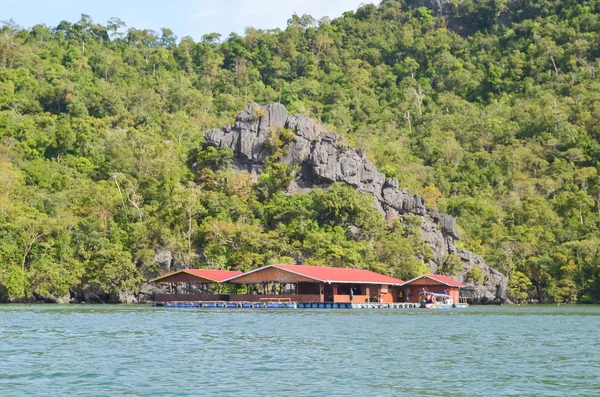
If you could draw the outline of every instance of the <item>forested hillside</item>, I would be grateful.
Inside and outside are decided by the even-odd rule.
[[[600,1],[496,0],[448,2],[443,12],[419,6],[419,1],[385,1],[378,7],[369,4],[334,20],[292,15],[285,30],[247,30],[245,36],[206,34],[200,42],[176,37],[168,28],[158,32],[130,28],[117,18],[98,25],[88,16],[53,27],[39,25],[25,29],[10,21],[0,27],[0,298],[61,297],[91,287],[112,295],[139,288],[142,281],[161,271],[155,255],[168,252],[176,266],[248,269],[272,262],[297,262],[370,268],[406,278],[424,271],[428,253],[415,224],[386,223],[372,206],[372,199],[344,186],[308,194],[284,195],[290,173],[273,160],[255,185],[249,175],[228,170],[232,152],[204,147],[202,132],[231,122],[249,103],[283,103],[291,113],[306,114],[345,136],[349,143],[365,148],[369,159],[382,171],[445,212],[455,215],[463,236],[461,244],[510,277],[513,299],[533,298],[548,301],[600,301],[600,163]],[[274,158],[287,136],[283,132],[271,141]],[[449,256],[444,270],[451,275],[457,263]]]

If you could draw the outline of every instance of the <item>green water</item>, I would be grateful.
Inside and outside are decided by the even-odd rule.
[[[474,307],[462,310],[301,310],[182,309],[139,306],[100,306],[0,305],[0,396],[72,396],[76,395],[107,396],[123,395],[146,396],[248,395],[355,396],[417,395],[424,396],[563,396],[600,396],[600,306],[532,306]]]

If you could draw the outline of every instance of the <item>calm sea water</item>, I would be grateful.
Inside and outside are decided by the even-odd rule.
[[[423,396],[564,396],[600,396],[600,306],[532,306],[474,307],[464,310],[435,311],[414,309],[392,310],[227,310],[156,308],[144,306],[102,306],[0,305],[0,396],[108,396],[123,395],[146,396],[251,395],[354,396],[418,395]]]

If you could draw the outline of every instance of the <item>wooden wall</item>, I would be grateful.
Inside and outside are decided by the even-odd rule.
[[[164,302],[175,302],[180,301],[180,302],[203,301],[229,301],[229,295],[205,294],[155,294],[154,301],[163,303]]]
[[[273,301],[286,300],[288,299],[292,302],[323,302],[322,295],[314,294],[283,295],[271,294],[241,294],[237,295],[230,295],[229,300],[233,302],[260,302],[258,301],[269,299]]]
[[[188,283],[186,282],[197,283],[213,283],[213,281],[194,275],[187,273],[181,272],[162,279],[155,283],[168,283],[172,282],[179,283],[183,282]]]
[[[244,284],[268,282],[286,283],[305,282],[315,282],[315,280],[299,275],[273,267],[268,268],[241,276],[231,281],[231,283],[239,283]]]

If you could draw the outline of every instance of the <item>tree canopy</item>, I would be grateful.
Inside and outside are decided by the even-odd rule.
[[[598,250],[600,211],[600,80],[600,3],[596,0],[472,1],[452,2],[444,17],[411,1],[384,0],[379,6],[366,5],[332,20],[293,15],[285,29],[263,30],[248,28],[244,36],[207,34],[198,43],[188,37],[178,39],[167,27],[159,32],[128,27],[116,17],[102,26],[84,14],[79,21],[23,29],[11,21],[0,26],[0,297],[61,296],[92,285],[112,294],[138,288],[142,280],[159,272],[153,256],[160,249],[170,250],[179,266],[248,269],[279,260],[377,269],[405,279],[422,271],[427,253],[415,228],[398,223],[386,224],[370,206],[369,199],[342,185],[304,195],[284,195],[285,180],[294,174],[274,160],[254,186],[249,176],[228,170],[231,153],[203,147],[202,131],[227,124],[249,103],[281,102],[292,112],[314,117],[362,148],[381,170],[457,219],[465,238],[460,242],[512,279],[511,290],[518,299],[600,302],[600,255]]]

